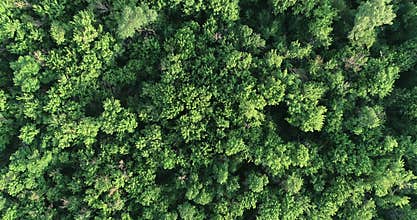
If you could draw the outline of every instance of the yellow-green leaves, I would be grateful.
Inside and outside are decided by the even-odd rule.
[[[247,148],[245,144],[242,139],[235,137],[231,137],[227,142],[225,147],[226,149],[225,154],[228,156],[230,156],[245,150]]]
[[[154,10],[150,9],[145,5],[135,7],[125,6],[118,19],[118,30],[117,28],[118,35],[121,39],[125,39],[134,36],[135,32],[140,30],[149,24],[155,21],[157,17],[157,13]]]
[[[292,6],[294,6],[297,2],[299,0],[273,0],[272,3],[274,8],[274,12],[277,13],[281,13],[283,12]]]
[[[247,178],[247,183],[250,190],[256,193],[258,193],[262,192],[264,187],[269,183],[268,177],[265,175],[259,175],[254,173],[250,173]]]
[[[198,24],[194,22],[190,22],[190,23],[180,29],[175,33],[174,37],[168,40],[165,45],[165,50],[169,53],[174,53],[180,59],[186,59],[194,55],[195,51],[195,41],[196,41],[194,32],[199,26]]]
[[[310,22],[309,29],[310,31],[313,35],[322,45],[326,46],[330,46],[332,41],[332,38],[331,33],[333,30],[332,23],[335,18],[337,14],[337,12],[335,8],[331,6],[331,1],[323,1],[324,3],[322,4],[316,9],[313,12],[315,20],[311,23]]]
[[[319,84],[306,84],[302,86],[301,90],[294,94],[289,94],[287,103],[288,105],[288,111],[290,115],[286,120],[291,124],[298,127],[303,131],[307,132],[316,131],[320,131],[323,126],[325,117],[325,113],[327,112],[327,107],[319,105],[319,99],[323,96],[325,92],[325,88]]]
[[[297,58],[300,59],[309,56],[312,51],[312,46],[311,44],[303,45],[298,41],[292,41],[286,53],[286,57],[289,58],[293,59]]]
[[[122,107],[119,100],[109,99],[103,103],[104,111],[101,116],[102,118],[102,131],[108,134],[127,132],[132,133],[138,125],[135,115]]]
[[[36,128],[36,125],[32,124],[28,124],[21,128],[19,137],[22,141],[24,143],[28,145],[31,144],[36,136],[37,135],[39,134],[39,129]]]
[[[61,23],[55,22],[51,24],[50,34],[53,39],[58,45],[62,44],[65,40],[65,34],[66,30],[64,28],[65,25]]]
[[[383,120],[383,111],[381,107],[379,106],[371,107],[365,106],[365,107],[361,109],[359,113],[349,124],[351,124],[353,132],[358,135],[363,133],[369,130],[369,129],[373,129],[376,128],[382,124]]]
[[[349,35],[349,39],[351,40],[353,45],[358,46],[364,46],[368,48],[374,44],[376,36],[376,28],[385,24],[392,24],[393,19],[397,16],[395,14],[393,11],[393,6],[389,4],[392,0],[368,0],[361,4],[355,17],[355,24]]]
[[[186,220],[203,220],[205,217],[196,207],[187,202],[179,206],[178,207],[179,216],[183,219]]]
[[[238,5],[239,1],[237,0],[211,0],[213,1],[208,1],[208,8],[212,10],[212,15],[215,17],[219,17],[225,21],[234,21],[238,19],[239,17],[239,9]]]
[[[386,97],[393,89],[395,81],[399,78],[399,74],[400,70],[397,66],[387,66],[389,67],[382,68],[378,68],[375,73],[370,84],[369,93],[372,95],[378,96],[382,98]]]
[[[6,95],[3,90],[0,90],[0,113],[4,111],[5,111],[6,107],[7,107],[6,103],[7,99]]]
[[[225,184],[227,182],[229,174],[229,170],[228,169],[229,167],[227,163],[224,163],[220,164],[216,164],[214,168],[214,171],[217,176],[217,182],[220,184]]]
[[[9,138],[12,134],[12,129],[13,121],[8,118],[9,114],[8,112],[9,106],[7,102],[7,98],[6,93],[2,90],[0,90],[0,152],[4,149],[9,142]]]
[[[65,8],[68,3],[67,2],[69,1],[65,0],[41,0],[32,5],[28,3],[27,3],[26,7],[32,7],[34,11],[38,14],[42,16],[46,16],[52,19],[61,16],[65,13]],[[26,2],[24,1],[17,1],[15,2],[20,2],[20,4],[24,4]]]
[[[38,74],[40,70],[40,64],[36,61],[34,57],[30,56],[21,56],[18,60],[10,64],[11,67],[14,71],[14,76],[13,80],[15,84],[15,85],[20,87],[22,92],[26,93],[30,93],[34,92],[38,90],[40,86],[39,76]]]
[[[87,50],[89,47],[89,43],[93,42],[99,35],[102,31],[102,26],[98,25],[98,27],[96,27],[94,15],[91,11],[89,11],[83,10],[85,11],[81,11],[74,16],[73,21],[70,22],[73,27],[73,29],[72,40],[83,50]]]
[[[293,173],[289,176],[288,176],[286,181],[285,182],[285,190],[290,194],[295,194],[299,192],[302,188],[303,184],[303,180],[300,176],[295,173]]]

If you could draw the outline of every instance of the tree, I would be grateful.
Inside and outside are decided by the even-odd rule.
[[[393,11],[393,6],[388,4],[392,2],[389,0],[381,0],[383,1],[375,0],[365,2],[359,6],[358,11],[355,16],[355,24],[352,30],[349,35],[349,39],[351,40],[353,45],[370,47],[374,44],[376,36],[375,28],[381,26],[385,24],[392,24],[393,19],[397,16],[395,14]]]
[[[318,104],[319,100],[326,90],[323,86],[315,84],[307,84],[302,87],[301,91],[298,90],[296,94],[289,94],[287,102],[289,106],[288,112],[290,116],[286,120],[291,124],[298,127],[304,131],[320,131],[323,126],[325,117],[325,113],[327,112],[327,108],[324,106],[319,106]]]
[[[157,13],[153,10],[144,5],[133,7],[125,6],[118,19],[118,30],[117,28],[118,35],[121,39],[125,39],[133,36],[135,32],[142,29],[142,28],[155,21],[157,17]]]

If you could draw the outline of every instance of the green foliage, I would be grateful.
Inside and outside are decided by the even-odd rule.
[[[369,130],[369,129],[373,129],[379,127],[383,122],[383,114],[382,116],[383,109],[379,106],[377,106],[373,108],[366,106],[365,107],[361,109],[357,117],[353,118],[351,122],[347,125],[353,128],[352,129],[353,133],[358,134],[356,135],[361,134]]]
[[[94,25],[95,21],[94,14],[89,11],[85,10],[76,14],[71,22],[73,29],[72,37],[72,41],[81,48],[86,50],[88,49],[87,45],[95,40],[99,35],[101,27],[99,25],[99,29],[97,29]]]
[[[337,10],[331,6],[332,2],[333,1],[322,1],[323,3],[318,7],[320,8],[315,9],[313,13],[313,17],[315,18],[315,21],[309,24],[309,29],[313,36],[325,46],[329,46],[330,45],[332,40],[331,33],[333,30],[332,23],[334,19],[335,21],[337,14]]]
[[[273,0],[272,2],[274,9],[275,12],[277,13],[281,13],[283,12],[290,7],[295,5],[297,2],[297,0]]]
[[[181,219],[188,220],[198,219],[200,220],[204,219],[205,216],[200,212],[199,212],[197,208],[189,203],[187,203],[180,205],[178,208],[179,214],[181,218]]]
[[[29,93],[34,92],[40,88],[40,84],[39,80],[37,76],[40,69],[40,66],[34,58],[30,56],[22,56],[15,62],[11,63],[11,68],[15,71],[13,80],[15,84],[15,85],[20,87],[22,92],[27,93]]]
[[[21,132],[19,136],[23,143],[28,144],[28,145],[32,143],[35,138],[35,136],[39,134],[39,130],[38,129],[37,130],[35,125],[31,124],[32,125],[27,125],[21,128]]]
[[[136,7],[125,6],[118,19],[118,30],[117,28],[118,35],[121,39],[125,39],[133,36],[135,32],[155,21],[157,17],[157,13],[153,10],[149,9],[146,5],[140,5],[142,6]]]
[[[55,22],[51,24],[51,27],[50,32],[51,36],[55,42],[59,45],[65,42],[65,33],[64,24],[62,23]]]
[[[393,6],[387,4],[391,3],[391,0],[371,0],[363,2],[359,7],[358,11],[355,16],[355,24],[352,30],[349,35],[349,39],[352,41],[353,45],[370,47],[374,44],[376,36],[375,28],[381,26],[385,24],[392,24],[392,22],[396,16],[393,10]]]
[[[325,87],[321,85],[313,84],[306,84],[294,94],[288,94],[288,98],[287,102],[289,106],[288,112],[289,112],[290,117],[286,119],[289,123],[300,128],[301,130],[306,132],[311,131],[320,131],[323,126],[325,117],[325,113],[327,112],[327,107],[318,105],[319,99],[323,96],[325,91]]]
[[[7,104],[7,99],[6,95],[3,90],[0,90],[0,112],[2,112],[6,110]]]
[[[103,131],[107,134],[113,134],[114,132],[121,133],[126,131],[132,133],[137,126],[137,123],[134,115],[126,110],[122,108],[119,100],[106,100],[103,105],[104,111],[102,114],[102,127]]]
[[[356,1],[334,0],[102,0],[40,0],[34,1],[2,0],[0,8],[0,219],[266,219],[415,219],[417,215],[417,58],[417,2],[405,0],[376,0]]]
[[[249,189],[254,192],[257,193],[258,193],[262,192],[264,187],[268,184],[269,181],[267,176],[265,175],[263,175],[261,176],[253,173],[249,174],[249,175],[247,180]]]
[[[286,191],[290,194],[295,194],[299,192],[302,188],[303,184],[303,179],[298,176],[294,173],[292,174],[291,174],[285,182],[285,187]]]

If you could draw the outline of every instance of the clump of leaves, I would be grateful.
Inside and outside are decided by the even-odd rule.
[[[117,20],[118,26],[117,32],[119,37],[122,39],[124,39],[134,36],[135,32],[140,30],[156,20],[157,16],[157,12],[151,9],[145,5],[133,7],[129,6],[125,6],[123,10]]]

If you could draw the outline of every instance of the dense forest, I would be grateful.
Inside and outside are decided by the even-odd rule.
[[[0,0],[0,216],[4,219],[155,219],[159,220],[242,219],[276,220],[307,219],[317,220],[326,219],[417,219],[417,0]]]

